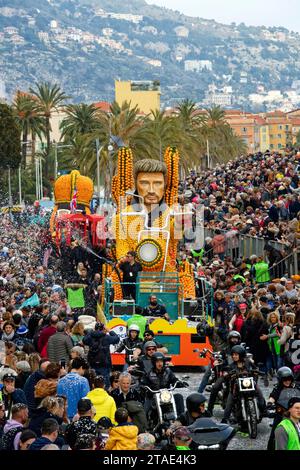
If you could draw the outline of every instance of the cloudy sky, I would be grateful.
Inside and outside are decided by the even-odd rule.
[[[300,32],[300,0],[239,0],[145,0],[150,4],[154,4],[176,10],[191,16],[198,16],[202,18],[215,20],[227,24],[234,22],[239,23],[243,22],[248,25],[283,26],[291,30]]]

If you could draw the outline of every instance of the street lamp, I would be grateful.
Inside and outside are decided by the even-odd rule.
[[[21,160],[20,165],[18,170],[19,184],[19,203],[21,206],[22,202],[22,194],[21,177],[21,165],[22,161]],[[30,141],[25,141],[21,142],[21,146],[26,145],[32,143],[31,139]],[[26,152],[25,161],[25,166],[26,164],[26,158],[27,154]],[[22,150],[21,152],[21,157],[22,155]]]

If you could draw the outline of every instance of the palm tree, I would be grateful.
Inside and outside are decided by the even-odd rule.
[[[21,128],[22,132],[22,161],[25,168],[26,164],[27,146],[28,141],[28,137],[31,132],[32,142],[32,150],[31,157],[33,162],[35,151],[35,146],[36,134],[41,140],[42,135],[45,131],[45,122],[44,118],[39,115],[38,110],[37,100],[28,94],[22,93],[18,91],[15,97],[13,104],[13,108],[15,113],[16,119]]]
[[[84,134],[77,134],[75,137],[67,140],[68,147],[63,148],[62,153],[60,159],[60,164],[71,170],[77,169],[83,174],[92,177],[95,175],[95,171],[94,164],[96,160],[95,157],[95,147],[94,142],[88,135]]]
[[[65,137],[74,138],[78,134],[87,134],[92,132],[96,130],[100,125],[99,121],[97,117],[97,108],[92,104],[89,105],[84,103],[74,104],[67,105],[64,109],[66,116],[63,120],[60,125],[60,129],[62,130],[61,138],[64,139]]]
[[[37,109],[41,116],[45,117],[45,132],[47,144],[46,145],[46,151],[45,172],[48,176],[48,159],[50,152],[50,144],[51,146],[50,138],[51,126],[50,119],[52,114],[54,110],[57,111],[63,106],[65,100],[69,98],[65,93],[61,91],[60,87],[56,84],[52,85],[48,82],[44,82],[40,84],[36,83],[36,89],[30,88],[29,92],[37,98]]]

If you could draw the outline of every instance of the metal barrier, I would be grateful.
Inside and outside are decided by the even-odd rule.
[[[219,229],[223,235],[225,235],[226,239],[225,247],[226,247],[225,255],[233,257],[233,251],[238,247],[239,255],[246,258],[254,254],[258,256],[264,256],[265,252],[266,239],[258,237],[253,237],[249,235],[239,234],[239,232],[237,237],[238,243],[236,248],[235,240],[226,237],[226,233],[229,231]],[[286,251],[287,247],[286,244],[276,241],[271,240],[267,243],[280,251]],[[209,237],[213,238],[215,234],[215,229],[205,227],[204,230],[205,238]]]

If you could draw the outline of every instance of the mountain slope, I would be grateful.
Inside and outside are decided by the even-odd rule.
[[[283,28],[247,27],[243,24],[222,25],[214,21],[188,17],[177,12],[148,4],[143,0],[23,0],[21,8],[19,0],[6,0],[4,7],[0,2],[0,80],[5,82],[7,94],[10,99],[17,89],[27,90],[35,81],[47,80],[59,83],[66,93],[73,96],[74,101],[112,100],[114,96],[114,78],[138,80],[153,79],[161,81],[163,105],[172,105],[178,100],[188,97],[202,104],[209,85],[214,85],[217,89],[230,96],[231,104],[250,110],[249,94],[256,93],[259,85],[268,90],[277,89],[283,93],[290,89],[300,73],[300,46],[299,35]],[[198,72],[185,70],[192,67],[199,68]]]

